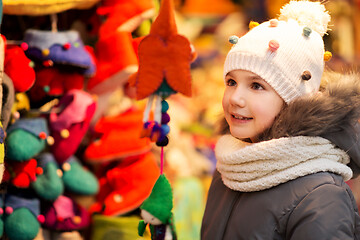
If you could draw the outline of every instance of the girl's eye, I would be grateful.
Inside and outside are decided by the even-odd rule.
[[[226,85],[229,86],[235,86],[236,85],[236,81],[232,79],[229,79],[226,81]]]
[[[253,88],[251,89],[258,90],[264,90],[264,87],[260,84],[256,82],[255,82],[253,83],[252,83],[251,87]]]

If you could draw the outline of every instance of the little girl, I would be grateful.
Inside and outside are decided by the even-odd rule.
[[[360,163],[360,130],[358,120],[360,116],[360,78],[354,74],[342,76],[334,74],[324,75],[324,86],[320,86],[324,65],[324,45],[322,37],[327,31],[327,27],[330,17],[321,3],[306,1],[292,1],[281,9],[280,17],[256,26],[241,38],[231,37],[230,40],[234,45],[228,54],[224,66],[225,90],[222,103],[229,133],[219,139],[215,150],[218,161],[209,192],[201,230],[201,238],[206,240],[265,239],[319,240],[324,239],[360,239],[360,218],[355,200],[351,191],[345,182],[358,174]]]

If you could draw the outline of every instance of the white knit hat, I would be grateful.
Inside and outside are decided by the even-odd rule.
[[[263,23],[253,28],[246,34],[240,38],[233,36],[229,39],[234,45],[227,55],[224,66],[224,78],[229,71],[240,69],[250,71],[258,75],[274,88],[274,89],[283,99],[287,103],[300,96],[318,91],[324,67],[324,45],[322,37],[326,32],[330,17],[325,8],[320,2],[298,1],[292,1],[281,8],[281,13],[278,20],[274,19]]]

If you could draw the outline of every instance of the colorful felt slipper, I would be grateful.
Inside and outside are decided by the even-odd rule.
[[[71,199],[65,196],[60,196],[52,203],[48,203],[48,205],[44,207],[44,211],[45,221],[43,225],[47,228],[51,230],[62,231],[68,231],[79,230],[89,226],[90,222],[90,216],[86,209],[77,204]]]
[[[46,140],[49,134],[49,133],[46,121],[44,118],[30,118],[28,119],[19,119],[7,129],[6,146],[7,146],[6,157],[11,160],[18,161],[24,161],[28,160],[32,158],[39,153],[45,148],[46,144]]]
[[[104,117],[99,120],[94,129],[97,134],[102,134],[100,138],[89,144],[85,151],[84,156],[85,160],[89,163],[98,163],[117,160],[126,157],[139,155],[148,152],[151,148],[151,142],[146,138],[140,138],[140,134],[142,127],[142,112],[136,109],[132,109],[128,111],[115,116]]]
[[[43,66],[48,67],[54,64],[69,66],[83,70],[85,74],[89,76],[93,75],[96,69],[94,61],[86,48],[85,48],[78,32],[73,30],[57,32],[30,29],[25,32],[24,42],[28,45],[25,47],[25,54],[31,59],[42,64]],[[91,72],[85,71],[92,68]]]
[[[29,95],[32,101],[39,101],[43,99],[47,96],[62,96],[67,92],[72,89],[83,89],[84,85],[84,76],[79,73],[75,72],[69,72],[61,71],[57,68],[52,67],[40,69],[36,71],[36,81],[33,87],[29,90]]]
[[[96,110],[96,103],[93,97],[85,91],[73,89],[69,91],[62,97],[57,105],[51,110],[49,117],[49,126],[51,134],[54,139],[54,143],[50,148],[50,149],[58,163],[61,164],[67,160],[71,156],[75,153],[88,129],[91,120]]]
[[[62,177],[66,191],[77,194],[84,195],[93,195],[98,193],[99,189],[99,184],[97,179],[93,173],[83,167],[75,156],[71,156],[66,162],[61,165],[63,172],[63,177]]]
[[[107,171],[106,175],[99,180],[100,186],[100,191],[97,197],[97,202],[90,208],[90,212],[95,213],[100,213],[104,215],[111,216],[123,215],[132,211],[139,207],[142,203],[150,194],[153,186],[159,176],[159,168],[155,157],[153,153],[149,152],[147,154],[141,155],[137,158],[132,159],[132,161],[126,161],[120,162],[117,166],[112,169]]]
[[[30,89],[33,85],[35,81],[35,72],[33,68],[33,62],[28,58],[26,56],[23,49],[16,45],[6,45],[5,52],[4,68],[4,72],[10,77],[13,82],[15,90],[18,92],[24,92]]]
[[[37,178],[36,175],[38,172],[37,166],[37,162],[35,159],[31,159],[26,161],[21,162],[13,161],[8,161],[8,159],[5,163],[5,170],[3,178],[3,181],[8,181],[14,186],[18,188],[28,188],[32,182],[36,181]]]
[[[10,194],[7,194],[5,198],[5,207],[4,228],[6,236],[11,240],[29,240],[34,239],[37,235],[39,231],[40,227],[40,223],[44,222],[44,216],[40,214],[40,203],[39,199],[30,197],[19,196]]]
[[[97,71],[95,76],[89,80],[87,88],[91,93],[100,94],[113,91],[117,88],[125,85],[130,75],[137,71],[138,67],[138,60],[134,48],[131,32],[116,32],[108,37],[104,38],[100,37],[96,45],[96,50],[95,54],[96,58]]]
[[[39,197],[43,199],[52,201],[64,193],[64,185],[61,176],[62,176],[61,170],[59,169],[54,157],[51,153],[44,153],[36,157],[38,164],[37,172],[40,174],[37,177],[36,181],[31,183],[31,186]]]

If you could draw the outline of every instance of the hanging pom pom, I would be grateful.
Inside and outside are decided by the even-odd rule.
[[[331,18],[329,14],[326,10],[324,6],[320,2],[300,1],[292,1],[281,8],[280,13],[279,20],[286,21],[290,19],[296,20],[300,26],[306,26],[313,30],[317,32],[322,36],[327,32],[328,28],[328,24]]]
[[[151,136],[152,126],[152,122],[147,121],[147,122],[144,123],[140,135],[141,138],[149,137]]]
[[[160,138],[156,143],[157,146],[160,147],[164,147],[168,145],[169,141],[168,137],[166,136],[164,136]]]
[[[165,124],[169,123],[170,119],[170,118],[169,114],[165,113],[163,113],[161,117],[161,124]]]
[[[163,99],[161,102],[161,111],[162,113],[166,113],[168,111],[169,107],[169,105],[166,100]]]
[[[161,126],[157,123],[156,122],[152,129],[151,134],[150,140],[153,142],[159,141],[158,140],[161,135]]]

